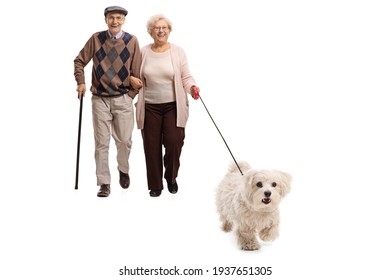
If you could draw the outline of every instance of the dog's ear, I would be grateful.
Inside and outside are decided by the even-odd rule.
[[[252,185],[254,177],[254,174],[257,172],[254,170],[249,170],[243,175],[244,179],[245,185],[250,186]]]
[[[281,181],[280,183],[282,184],[281,191],[281,196],[283,197],[287,195],[290,192],[291,188],[292,177],[289,173],[280,171],[280,175]]]

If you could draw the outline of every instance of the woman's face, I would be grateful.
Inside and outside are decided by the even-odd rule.
[[[160,20],[156,22],[154,27],[152,31],[152,38],[153,38],[155,43],[159,44],[163,44],[167,42],[170,32],[168,24],[165,20]]]

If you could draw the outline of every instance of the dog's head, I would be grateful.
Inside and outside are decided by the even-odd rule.
[[[244,188],[244,196],[247,202],[251,205],[254,210],[260,211],[272,211],[278,208],[280,201],[289,193],[292,179],[291,175],[285,172],[280,171],[276,170],[262,170],[260,171],[252,170],[244,174],[245,185]]]

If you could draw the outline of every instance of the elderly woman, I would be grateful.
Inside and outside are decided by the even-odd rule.
[[[146,164],[148,189],[151,197],[159,197],[163,189],[163,178],[165,178],[169,192],[173,194],[178,192],[177,176],[180,165],[180,158],[185,136],[185,129],[189,114],[189,107],[188,92],[196,100],[199,90],[190,72],[186,55],[182,48],[173,44],[168,41],[172,26],[172,22],[161,13],[151,17],[147,23],[147,30],[154,42],[145,46],[141,50],[142,60],[140,72],[140,80],[132,77],[132,86],[140,89],[136,106],[136,114],[137,126],[142,132],[144,151]]]

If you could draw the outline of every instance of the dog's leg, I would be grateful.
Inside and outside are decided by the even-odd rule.
[[[232,223],[226,220],[224,220],[222,224],[222,230],[225,232],[230,232],[232,229]]]
[[[239,246],[240,244],[241,249],[246,250],[256,250],[260,249],[260,244],[257,239],[255,231],[248,228],[242,229],[243,228],[239,228],[237,231],[237,235]]]
[[[220,215],[220,219],[222,223],[222,225],[221,229],[225,232],[229,232],[231,231],[233,226],[232,222],[229,221],[224,215]]]
[[[273,241],[279,237],[279,224],[273,224],[269,227],[264,228],[260,231],[259,236],[263,241]]]

